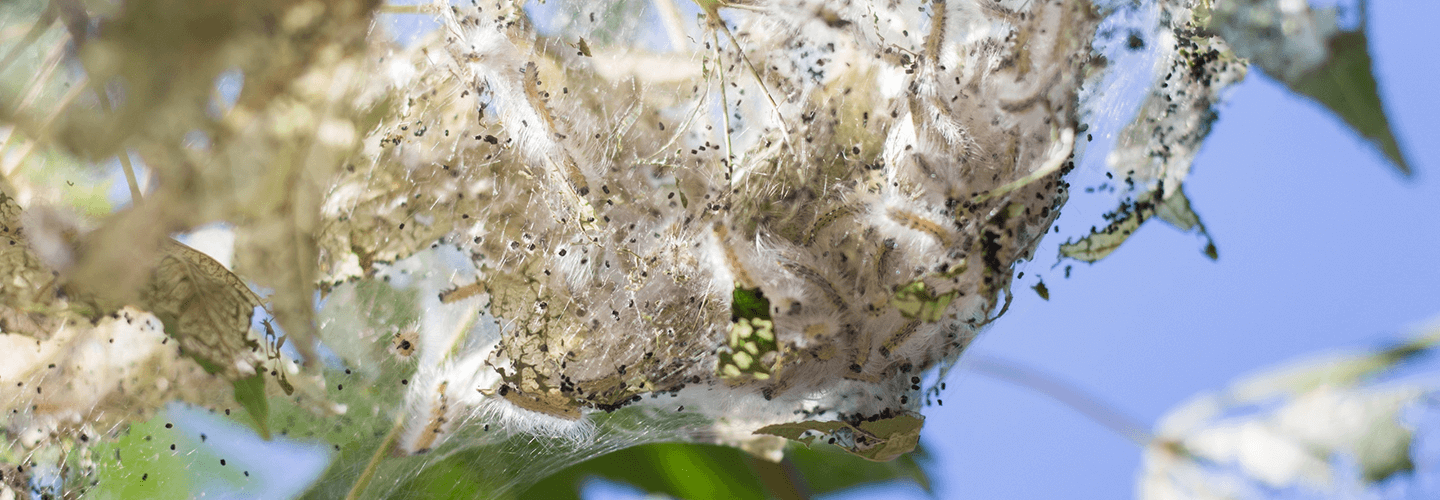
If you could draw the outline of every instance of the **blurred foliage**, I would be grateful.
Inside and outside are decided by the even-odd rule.
[[[1397,380],[1397,373],[1418,357],[1431,353],[1440,342],[1440,326],[1433,325],[1408,340],[1383,349],[1343,351],[1315,355],[1274,366],[1236,380],[1225,390],[1201,392],[1171,410],[1157,423],[1156,436],[1146,447],[1138,491],[1141,500],[1210,500],[1264,497],[1267,491],[1290,488],[1327,497],[1339,497],[1382,487],[1383,482],[1416,470],[1412,455],[1417,438],[1413,422],[1403,417],[1406,411],[1430,405],[1439,388],[1433,380]]]
[[[1412,175],[1410,163],[1405,157],[1391,128],[1380,97],[1377,84],[1373,75],[1366,34],[1362,31],[1338,33],[1327,42],[1332,55],[1322,66],[1296,81],[1285,81],[1293,90],[1316,100],[1344,120],[1346,124],[1378,147],[1396,169],[1406,176]]]

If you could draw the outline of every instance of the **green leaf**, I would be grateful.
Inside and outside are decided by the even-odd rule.
[[[770,463],[730,447],[709,445],[667,443],[643,445],[618,451],[580,463],[551,476],[520,494],[517,498],[543,498],[549,500],[580,500],[580,489],[587,478],[596,477],[631,485],[651,494],[662,494],[686,499],[725,498],[730,495],[743,498],[789,498],[808,498],[814,495],[829,494],[864,485],[893,481],[914,483],[926,492],[931,492],[929,478],[921,464],[926,457],[922,449],[891,462],[876,462],[857,457],[838,447],[822,443],[809,447],[794,446],[786,450],[786,459],[780,463]]]
[[[738,449],[722,446],[666,443],[645,445],[624,449],[572,466],[548,478],[521,494],[518,498],[579,499],[580,488],[586,478],[597,477],[632,485],[649,493],[656,493],[692,500],[715,498],[756,499],[768,498],[766,486],[752,467],[752,462],[776,467],[780,465],[756,460]]]
[[[165,448],[174,438],[167,439],[169,431],[160,424],[166,416],[162,414],[148,421],[133,423],[115,442],[102,441],[93,448],[91,456],[95,457],[95,487],[86,492],[86,498],[187,498],[192,496],[195,476],[187,470],[190,460],[183,454],[177,454]],[[157,434],[161,439],[152,439]]]
[[[787,461],[802,478],[809,492],[816,495],[835,493],[851,488],[883,482],[912,482],[928,493],[933,493],[928,475],[922,465],[929,458],[922,447],[917,447],[914,451],[889,462],[876,462],[857,457],[836,446],[822,443],[817,443],[809,447],[794,446],[786,451]]]
[[[925,322],[937,322],[941,320],[950,303],[959,294],[955,291],[938,294],[931,290],[923,279],[898,288],[891,299],[891,303],[905,318],[918,319]]]
[[[771,319],[770,310],[770,303],[761,290],[757,288],[751,289],[737,286],[734,290],[732,296],[732,320],[757,318],[767,320]]]
[[[1297,81],[1287,82],[1292,90],[1316,100],[1338,115],[1349,125],[1382,151],[1403,175],[1410,176],[1412,171],[1391,129],[1380,98],[1374,77],[1365,32],[1361,31],[1343,32],[1329,38],[1330,57],[1321,67],[1308,73]]]
[[[247,412],[251,418],[251,426],[266,440],[271,439],[268,423],[270,409],[268,400],[265,394],[264,373],[258,373],[246,378],[238,379],[233,382],[235,399]]]
[[[66,460],[66,467],[93,468],[93,474],[67,474],[67,481],[76,480],[84,482],[65,488],[71,492],[78,492],[81,498],[99,500],[143,498],[197,498],[207,496],[207,490],[225,485],[238,486],[246,481],[240,468],[219,465],[219,457],[195,435],[169,425],[177,417],[169,412],[160,412],[147,420],[134,422],[112,437],[90,435],[91,447],[82,452],[73,453]]]
[[[1148,201],[1150,195],[1148,193],[1134,203],[1125,203],[1113,213],[1112,222],[1106,227],[1097,231],[1092,229],[1091,233],[1078,241],[1065,243],[1060,246],[1060,256],[1093,263],[1106,257],[1112,253],[1139,228],[1142,223],[1154,212]]]

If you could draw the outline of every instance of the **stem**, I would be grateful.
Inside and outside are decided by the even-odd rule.
[[[377,448],[361,474],[357,479],[346,496],[346,500],[357,500],[368,486],[377,470],[380,463],[390,451],[404,426],[406,413],[402,411],[397,417],[393,426]]]
[[[678,52],[683,50],[686,45],[686,39],[682,23],[679,12],[672,0],[652,0],[659,14],[660,18],[668,36],[673,51]]]
[[[33,152],[38,142],[40,137],[44,137],[59,115],[71,105],[85,86],[84,78],[73,85],[71,89],[59,99],[55,109],[44,119],[36,130],[37,139],[27,142],[16,156],[17,158],[13,165],[9,167],[0,166],[0,175],[8,176],[21,166]]]
[[[773,97],[758,70],[749,59],[739,41],[728,28],[724,20],[720,18],[718,12],[714,17],[714,22],[717,27],[724,32],[735,47],[742,60],[769,103],[778,123],[782,130],[782,140],[786,145],[790,145],[790,137],[791,133],[777,102]]]
[[[372,455],[365,468],[346,496],[346,500],[357,500],[373,479],[379,465],[393,448],[404,426],[405,419],[407,415],[405,411],[401,411],[397,416],[393,426]],[[442,360],[449,357],[459,346],[464,333],[478,320],[479,302],[473,302],[466,308],[464,317],[468,318],[458,323],[456,330],[452,333],[447,347],[442,355]]]
[[[12,63],[17,60],[22,52],[41,37],[58,18],[58,11],[52,3],[41,14],[39,19],[25,31],[23,40],[12,47],[0,61],[0,71],[4,71]]]
[[[728,103],[725,76],[725,63],[719,44],[718,35],[712,30],[712,40],[715,45],[716,61],[716,67],[720,80],[720,92],[722,104],[722,114],[726,152],[725,164],[727,168],[727,189],[724,197],[729,197],[733,188],[733,163],[735,158],[732,148],[730,125],[730,111],[728,107]]]
[[[124,149],[117,156],[124,172],[131,195],[131,207],[136,206],[143,197],[136,178],[133,167],[130,160],[128,150]],[[110,112],[114,109],[103,87],[97,84],[95,91],[103,109]]]
[[[429,14],[434,11],[429,4],[383,4],[377,8],[377,12],[383,14]]]
[[[56,43],[46,57],[44,65],[40,72],[28,82],[26,87],[20,92],[21,98],[11,113],[12,116],[19,116],[29,111],[28,109],[45,89],[43,83],[48,80],[58,66],[64,55],[65,43]],[[12,126],[0,140],[0,151],[8,150],[12,139],[16,137],[18,131]],[[4,69],[5,63],[0,63],[0,72]]]
[[[1015,362],[983,356],[971,357],[965,366],[975,372],[1012,383],[1044,394],[1137,444],[1144,447],[1154,440],[1154,436],[1141,424],[1118,409],[1101,401],[1098,397],[1063,381],[1055,376]]]
[[[1038,169],[1026,176],[999,187],[985,194],[972,199],[972,203],[981,203],[997,197],[1002,196],[1042,178],[1060,169],[1066,162],[1073,151],[1075,134],[1074,128],[1067,128],[1060,132],[1058,146]]]
[[[128,151],[122,151],[118,157],[125,175],[132,199],[131,206],[136,206],[142,198],[142,194],[138,184],[137,179],[131,164]]]

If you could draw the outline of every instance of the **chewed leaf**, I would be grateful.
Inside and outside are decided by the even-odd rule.
[[[889,461],[913,450],[918,446],[920,433],[924,420],[923,416],[908,414],[903,414],[892,417],[859,423],[859,429],[881,439],[882,444],[859,454],[865,458],[877,461]]]
[[[1321,67],[1296,80],[1286,83],[1295,91],[1318,101],[1341,118],[1356,131],[1381,150],[1391,162],[1403,175],[1410,176],[1412,171],[1390,127],[1372,72],[1372,65],[1365,31],[1339,33],[1329,39],[1330,56]]]
[[[224,374],[227,378],[239,379],[249,371],[241,367],[252,367],[262,361],[259,343],[250,337],[250,326],[255,307],[260,305],[259,299],[243,281],[209,256],[174,241],[168,241],[150,282],[141,294],[145,306],[164,322],[166,332],[179,341],[184,353],[200,361],[209,370]]]
[[[1148,201],[1139,201],[1122,204],[1109,225],[1101,230],[1093,231],[1087,236],[1075,242],[1066,242],[1060,246],[1060,255],[1090,263],[1103,259],[1118,249],[1120,245],[1130,237],[1153,212],[1153,208]]]
[[[924,422],[923,416],[904,413],[898,415],[883,417],[854,424],[838,421],[808,421],[771,425],[760,428],[754,433],[783,437],[808,445],[823,437],[828,443],[833,444],[856,456],[879,462],[890,461],[915,449],[919,442],[919,434]]]
[[[1213,239],[1209,234],[1199,217],[1193,210],[1188,199],[1181,186],[1169,194],[1157,208],[1156,216],[1183,232],[1194,232],[1206,240],[1205,255],[1212,260],[1218,260],[1218,252]]]
[[[1067,242],[1059,247],[1061,256],[1092,263],[1104,258],[1115,251],[1125,241],[1149,218],[1156,216],[1182,231],[1195,232],[1206,240],[1205,254],[1212,260],[1218,259],[1218,252],[1213,241],[1196,213],[1191,209],[1189,201],[1182,189],[1177,188],[1159,203],[1153,201],[1165,188],[1161,185],[1132,202],[1126,201],[1108,217],[1112,222],[1103,229],[1093,231],[1086,237],[1074,242]]]
[[[820,422],[810,421],[789,423],[775,424],[763,427],[756,431],[757,434],[772,435],[800,442],[807,445],[811,444],[819,436],[815,435],[806,435],[812,431],[822,434],[829,434],[842,429],[854,429],[848,424],[843,422],[831,421]]]
[[[741,287],[737,286],[732,295],[732,318],[737,319],[771,319],[770,310],[770,303],[761,290]]]

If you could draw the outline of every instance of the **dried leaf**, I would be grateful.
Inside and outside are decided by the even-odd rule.
[[[22,225],[23,210],[12,196],[0,187],[0,332],[19,333],[34,336],[47,336],[58,324],[52,319],[47,319],[47,313],[56,313],[62,305],[56,296],[58,281],[54,271],[44,264],[34,252]]]
[[[142,303],[164,322],[166,332],[179,341],[182,352],[200,361],[207,369],[237,381],[255,372],[255,366],[264,361],[259,342],[251,337],[251,322],[255,308],[260,306],[260,300],[243,281],[207,255],[172,240],[164,245],[164,255],[154,269],[152,278],[142,293]]]
[[[880,462],[889,461],[913,450],[918,446],[920,430],[924,422],[924,417],[907,413],[861,420],[854,424],[838,421],[807,421],[769,425],[756,430],[756,434],[779,436],[809,445],[816,439],[824,439],[848,452],[866,459]]]

